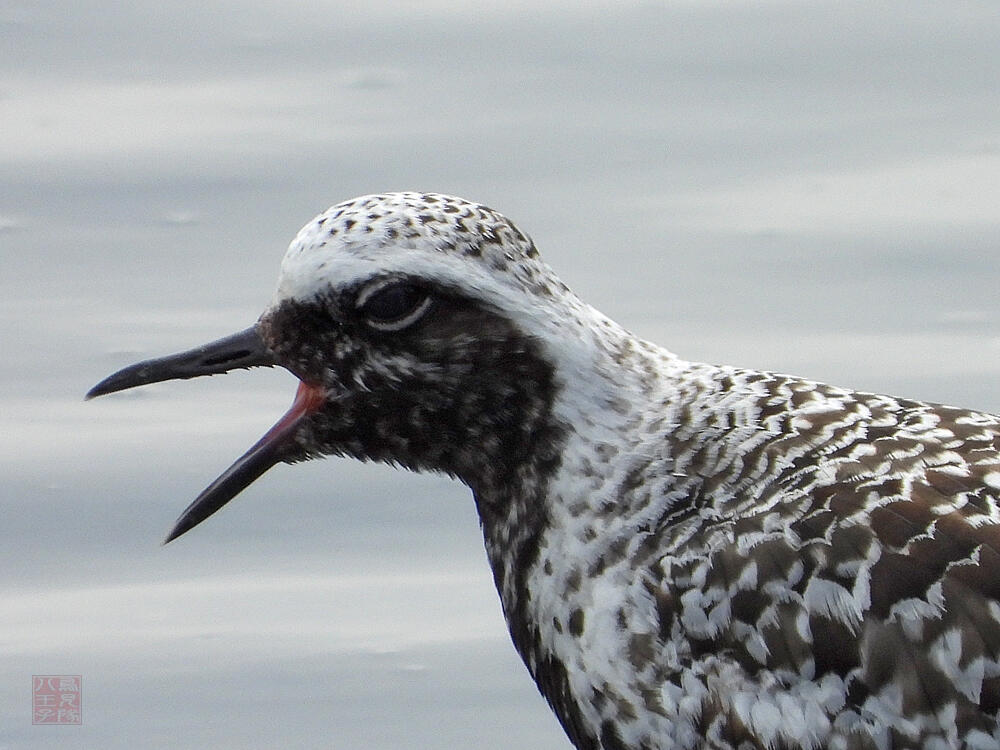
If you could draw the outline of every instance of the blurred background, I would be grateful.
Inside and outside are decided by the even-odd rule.
[[[113,2],[0,2],[0,748],[553,748],[570,747],[508,641],[468,490],[447,480],[333,459],[272,470],[217,516],[167,548],[158,544],[187,503],[280,417],[295,393],[292,375],[263,370],[154,386],[84,404],[81,397],[99,378],[132,361],[193,346],[249,326],[270,299],[283,250],[300,226],[331,204],[368,192],[408,189],[441,191],[484,202],[513,218],[578,294],[626,326],[688,358],[789,372],[852,387],[1000,412],[1000,231],[1000,16],[995,2],[636,2],[632,0],[529,2]],[[31,726],[32,674],[80,674],[84,680],[82,726]]]

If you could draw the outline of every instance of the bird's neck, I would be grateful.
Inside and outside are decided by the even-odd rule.
[[[571,589],[578,573],[568,570],[577,551],[592,541],[587,534],[600,532],[601,524],[611,523],[619,511],[614,505],[621,481],[627,481],[627,463],[649,452],[635,441],[644,439],[641,424],[657,411],[664,393],[675,393],[683,364],[669,353],[640,340],[609,321],[604,325],[586,327],[601,332],[590,340],[579,339],[562,351],[563,360],[555,360],[553,394],[545,414],[532,428],[533,442],[524,459],[501,479],[472,485],[483,528],[486,549],[513,643],[573,741],[581,747],[591,746],[595,737],[578,714],[579,706],[569,685],[567,656],[556,647],[556,627],[567,633],[574,616],[562,589]]]
[[[547,402],[532,410],[537,416],[527,433],[519,461],[513,464],[500,463],[489,467],[485,455],[481,472],[471,482],[483,529],[486,550],[514,642],[531,670],[535,637],[529,630],[532,619],[526,611],[532,595],[528,578],[539,565],[539,552],[553,526],[562,524],[569,509],[576,509],[588,517],[609,502],[612,487],[595,485],[595,477],[607,478],[610,466],[620,465],[622,459],[638,450],[633,441],[638,424],[657,408],[657,401],[666,392],[676,392],[674,381],[685,364],[661,348],[643,341],[601,316],[604,325],[589,324],[586,329],[600,332],[590,340],[580,339],[562,351],[562,360],[553,358],[553,387]]]

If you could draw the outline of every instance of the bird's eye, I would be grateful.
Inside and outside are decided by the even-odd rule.
[[[395,281],[385,281],[364,291],[359,295],[356,305],[359,312],[371,326],[379,330],[390,331],[401,330],[415,322],[426,312],[431,303],[431,298],[427,291],[412,283]]]

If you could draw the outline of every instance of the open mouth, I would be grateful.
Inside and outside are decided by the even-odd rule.
[[[198,495],[180,516],[163,543],[168,543],[190,530],[216,512],[275,464],[301,456],[302,451],[295,438],[301,423],[321,408],[328,396],[323,386],[300,381],[294,400],[290,408],[264,436]],[[276,361],[254,326],[241,332],[191,350],[160,358],[143,361],[122,369],[101,381],[86,394],[87,400],[114,392],[173,379],[185,379],[223,373],[236,369],[277,365]]]

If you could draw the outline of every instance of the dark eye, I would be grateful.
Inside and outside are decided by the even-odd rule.
[[[423,288],[408,282],[384,281],[362,291],[357,300],[357,309],[370,325],[380,330],[393,331],[402,329],[412,324],[424,314],[430,305],[431,297]]]

